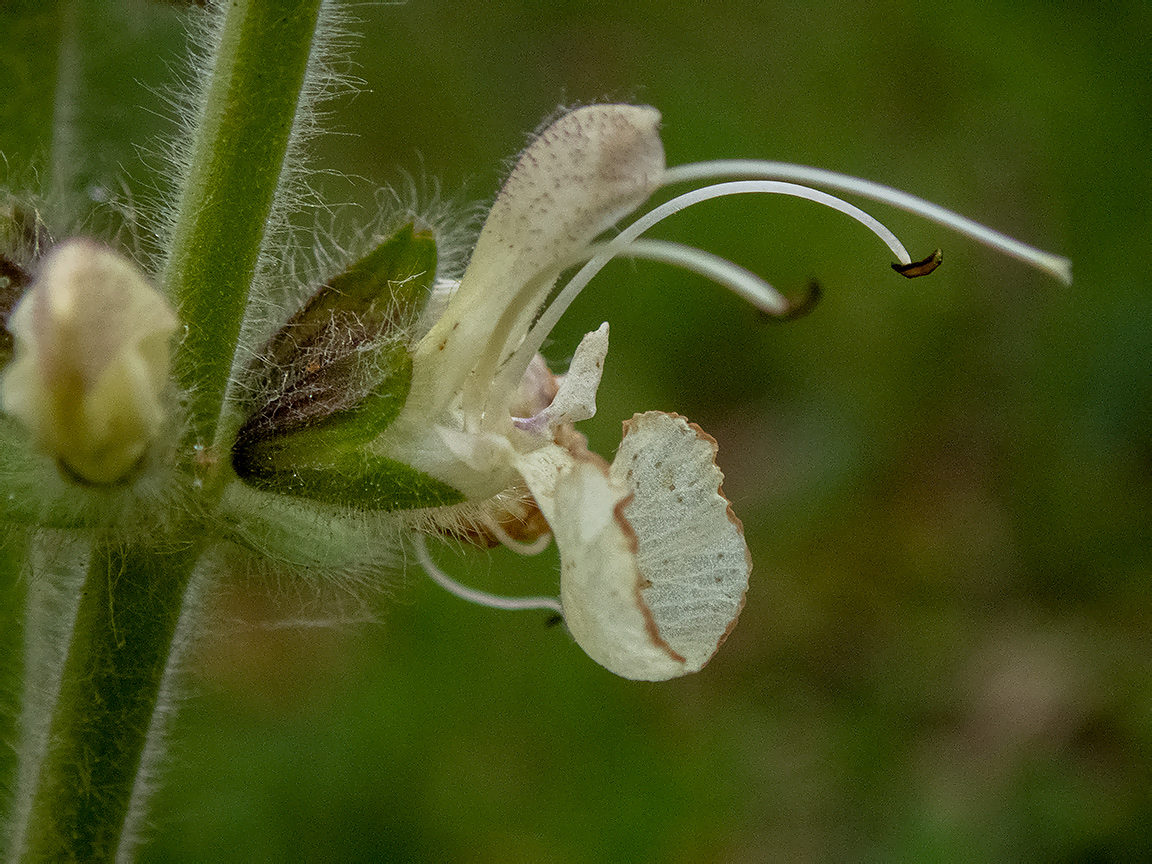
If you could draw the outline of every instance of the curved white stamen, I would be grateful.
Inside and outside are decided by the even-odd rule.
[[[777,179],[819,185],[858,195],[914,213],[958,232],[1048,273],[1067,285],[1072,283],[1071,262],[1066,258],[1035,248],[917,196],[873,182],[827,170],[786,163],[756,160],[717,160],[677,166],[666,170],[662,181],[663,185],[731,177]]]
[[[629,255],[628,250],[642,233],[669,216],[702,201],[730,195],[756,193],[781,194],[802,198],[826,205],[855,219],[877,235],[904,265],[913,260],[897,237],[875,218],[851,204],[822,191],[791,183],[771,180],[740,180],[712,185],[683,194],[649,211],[629,225],[598,251],[593,246],[587,251],[596,253],[567,283],[541,315],[500,374],[501,384],[518,380],[553,328],[576,297],[598,272],[616,255]],[[673,262],[702,273],[695,264],[684,259]],[[717,280],[744,296],[744,292],[734,288],[727,280]],[[751,301],[760,308],[764,308],[761,304]],[[642,253],[635,257],[649,257]]]
[[[524,556],[534,556],[544,551],[549,545],[551,541],[551,533],[545,533],[532,542],[519,541],[511,537],[500,525],[496,520],[490,517],[486,517],[482,520],[485,528],[491,532],[501,544],[511,551]]]
[[[469,588],[452,579],[436,566],[428,552],[424,536],[416,532],[413,536],[415,552],[420,563],[430,578],[446,590],[462,599],[489,607],[510,610],[548,609],[563,615],[563,609],[558,599],[547,597],[526,597],[518,598],[496,595]]]
[[[885,243],[902,264],[910,263],[912,259],[898,238],[878,220],[859,208],[828,193],[806,186],[775,180],[751,179],[733,181],[711,185],[685,193],[649,211],[627,227],[613,242],[628,242],[668,216],[702,201],[730,195],[756,193],[783,194],[820,203],[851,217],[869,229]]]
[[[638,258],[670,264],[697,273],[731,290],[757,308],[769,314],[782,315],[788,311],[789,301],[766,281],[751,271],[709,252],[674,242],[644,239],[638,239],[616,254],[627,257]]]

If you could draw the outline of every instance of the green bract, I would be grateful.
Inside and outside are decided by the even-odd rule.
[[[372,452],[366,445],[390,425],[404,406],[412,382],[412,360],[408,345],[410,328],[426,301],[436,269],[436,246],[433,234],[408,223],[370,253],[327,281],[267,343],[246,372],[246,389],[253,394],[249,414],[232,447],[232,464],[239,478],[258,489],[361,509],[390,510],[440,506],[462,502],[463,495],[448,485],[402,463]]]

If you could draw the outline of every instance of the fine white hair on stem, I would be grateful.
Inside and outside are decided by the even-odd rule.
[[[1066,258],[1035,248],[917,196],[873,182],[827,170],[800,165],[763,160],[717,160],[707,162],[686,164],[666,169],[661,185],[736,177],[781,180],[827,187],[887,204],[921,216],[958,232],[1048,273],[1066,285],[1072,284],[1071,262]]]
[[[419,533],[413,533],[413,542],[417,558],[429,577],[446,590],[462,599],[489,607],[508,610],[520,610],[547,609],[563,615],[563,607],[558,599],[549,597],[506,597],[476,590],[463,585],[450,577],[437,567],[429,554],[424,536]]]

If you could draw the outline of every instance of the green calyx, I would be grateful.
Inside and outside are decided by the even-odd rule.
[[[7,362],[12,352],[13,340],[7,328],[8,319],[15,306],[33,279],[26,265],[26,259],[34,258],[49,245],[47,233],[34,211],[12,200],[0,205],[0,366]]]
[[[367,446],[400,414],[411,386],[412,365],[407,332],[427,298],[436,267],[436,245],[432,233],[407,224],[346,270],[329,279],[267,343],[247,372],[249,391],[255,394],[247,421],[239,431],[231,454],[236,475],[254,488],[358,509],[391,510],[442,506],[461,502],[464,496],[453,488],[406,465],[374,453]]]
[[[28,275],[17,263],[0,253],[0,366],[7,362],[13,350],[13,339],[7,328],[10,314],[26,288],[29,281]]]

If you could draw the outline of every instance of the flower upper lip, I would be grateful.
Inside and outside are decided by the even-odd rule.
[[[630,106],[599,106],[570,113],[545,131],[525,152],[500,193],[484,225],[469,264],[444,314],[417,346],[414,357],[412,409],[432,415],[444,410],[457,392],[461,394],[464,413],[475,420],[484,415],[500,416],[520,376],[500,393],[491,393],[498,369],[519,346],[563,268],[575,263],[598,235],[643,203],[659,185],[664,169],[664,155],[658,132],[660,115],[655,109]]]

